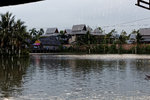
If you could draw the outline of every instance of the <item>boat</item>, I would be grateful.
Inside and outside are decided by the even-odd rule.
[[[145,74],[146,78],[150,79],[150,75],[146,75]]]

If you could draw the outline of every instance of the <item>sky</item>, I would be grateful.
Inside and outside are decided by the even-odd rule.
[[[5,13],[8,11],[12,13],[16,16],[16,19],[20,19],[25,22],[25,23],[28,27],[28,29],[35,28],[39,29],[40,28],[44,28],[45,30],[48,28],[52,27],[56,27],[60,30],[73,28],[72,27],[73,25],[78,24],[85,24],[93,28],[101,27],[107,32],[115,28],[119,33],[121,30],[125,30],[129,33],[130,32],[134,29],[145,28],[150,27],[150,10],[148,10],[135,6],[136,2],[136,0],[46,0],[40,2],[24,4],[22,5],[10,6],[4,7],[0,7],[0,13]],[[144,19],[142,18],[147,18],[146,20],[138,21],[134,22],[135,20]],[[127,23],[127,24],[121,24],[123,23]],[[133,22],[132,23],[128,23],[129,22]]]

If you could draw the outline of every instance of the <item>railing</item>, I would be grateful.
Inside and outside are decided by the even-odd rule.
[[[150,0],[137,0],[137,4],[136,5],[143,8],[150,10]]]

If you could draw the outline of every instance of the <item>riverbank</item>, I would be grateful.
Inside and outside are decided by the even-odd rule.
[[[30,53],[30,56],[42,55],[45,56],[51,55],[51,57],[55,58],[59,57],[60,59],[60,57],[65,59],[66,58],[82,59],[150,59],[150,55],[145,55],[141,54],[143,55],[131,54],[80,54],[66,53]]]

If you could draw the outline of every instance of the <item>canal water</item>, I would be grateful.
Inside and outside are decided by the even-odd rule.
[[[0,60],[0,100],[150,100],[150,80],[145,79],[145,74],[150,74],[150,56],[142,55],[37,55],[35,54],[28,57],[18,59],[14,58],[4,58]]]

